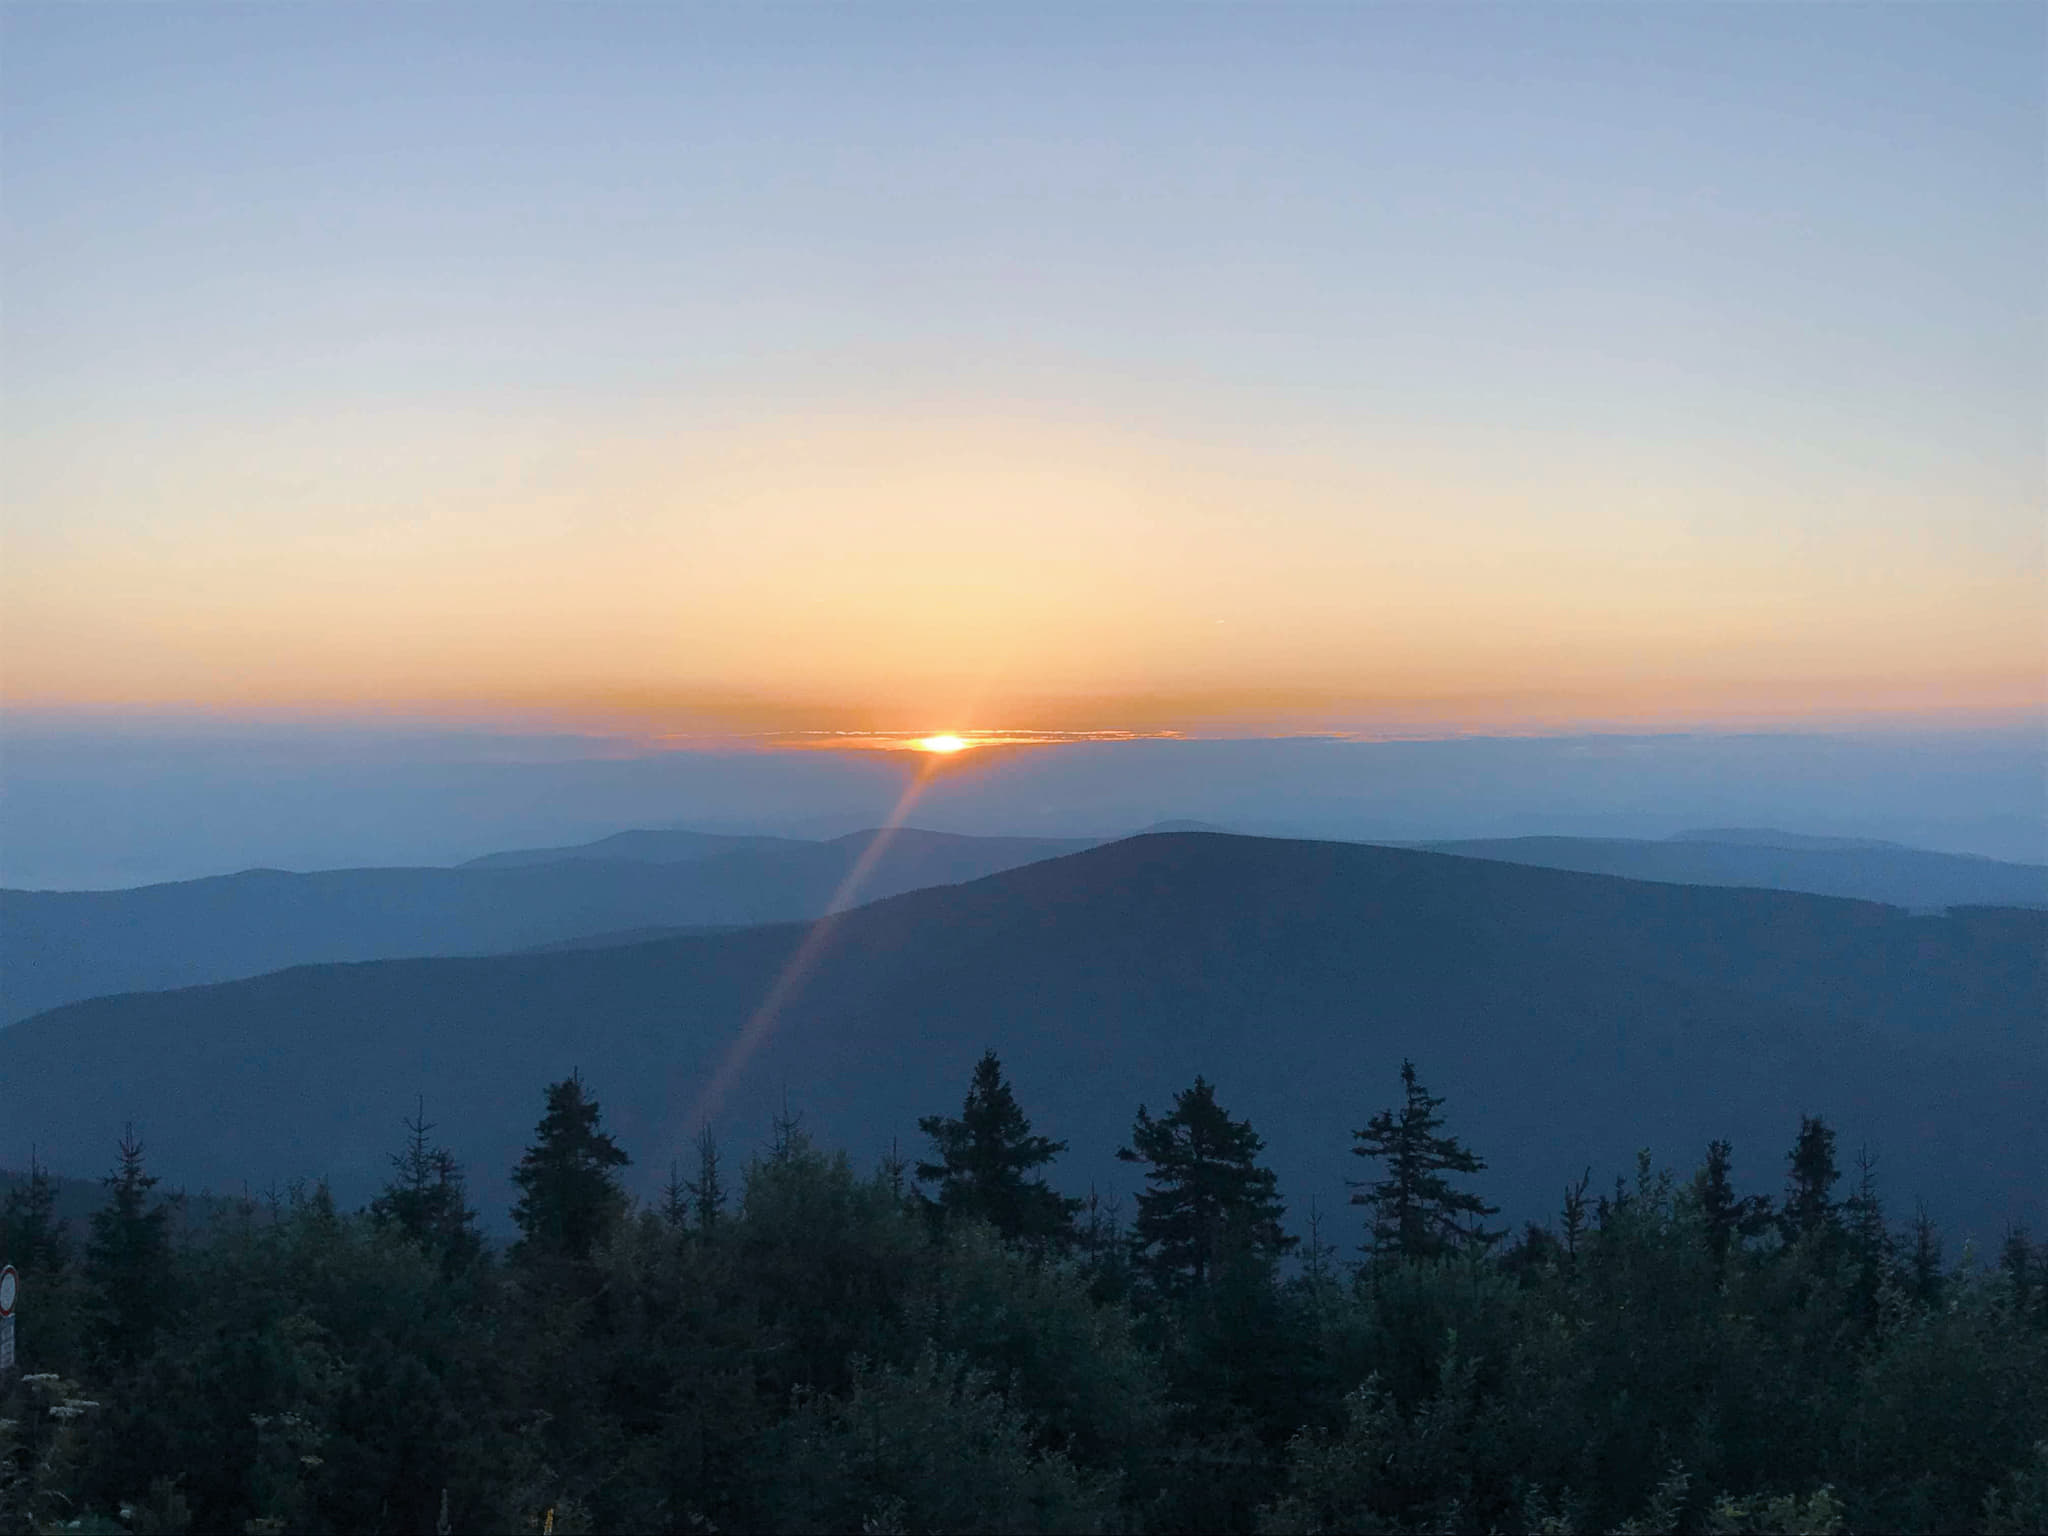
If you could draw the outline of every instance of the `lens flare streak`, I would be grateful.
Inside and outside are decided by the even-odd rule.
[[[930,749],[936,754],[909,783],[891,812],[834,892],[823,916],[813,923],[727,1051],[694,1104],[686,1124],[699,1127],[710,1125],[749,1059],[772,1032],[783,1010],[799,993],[829,948],[841,916],[856,904],[859,893],[911,811],[933,779],[938,763],[949,749]]]

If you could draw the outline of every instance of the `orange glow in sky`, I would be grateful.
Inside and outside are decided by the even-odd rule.
[[[257,436],[201,424],[146,451],[16,456],[7,561],[0,563],[0,641],[9,704],[542,719],[676,738],[752,735],[776,745],[983,746],[1102,733],[1568,729],[1588,723],[1711,723],[2043,707],[2039,532],[1991,520],[1997,488],[1891,479],[1833,465],[1827,478],[1608,444],[1597,454],[1528,438],[1471,447],[1370,432],[1282,448],[987,416],[806,420],[688,431],[668,419],[487,423],[402,414],[282,425]],[[1813,532],[1817,517],[1846,500],[1857,514]]]
[[[209,7],[10,7],[7,16],[4,380],[0,378],[0,705],[12,710],[435,720],[664,740],[926,751],[921,768],[980,772],[1002,747],[1128,734],[1502,733],[2038,715],[2048,704],[2040,7],[1739,8],[1703,24],[1690,7],[1548,8],[1478,27],[1429,7],[1311,7],[1277,28],[1263,9],[1144,7],[1129,21],[1047,16],[1020,74],[1010,7],[949,7],[949,23],[729,15],[707,33],[683,7],[514,8],[477,34],[372,27],[331,48],[320,7],[284,7],[261,28]],[[538,69],[574,36],[575,70]]]

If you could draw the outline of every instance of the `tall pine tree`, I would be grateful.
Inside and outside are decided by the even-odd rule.
[[[1191,1088],[1176,1095],[1173,1112],[1155,1120],[1141,1104],[1133,1127],[1132,1145],[1118,1150],[1120,1160],[1145,1165],[1148,1188],[1138,1194],[1133,1235],[1155,1283],[1165,1290],[1203,1286],[1233,1253],[1269,1263],[1296,1244],[1279,1227],[1284,1208],[1278,1197],[1276,1175],[1256,1162],[1265,1145],[1247,1121],[1234,1121],[1216,1101],[1214,1087],[1199,1075]]]
[[[117,1169],[103,1181],[108,1192],[107,1202],[92,1215],[83,1271],[90,1300],[89,1337],[97,1355],[116,1364],[130,1365],[146,1354],[157,1332],[169,1316],[172,1257],[169,1207],[150,1196],[158,1180],[144,1171],[143,1148],[130,1127],[120,1140]]]
[[[1429,1094],[1420,1083],[1412,1062],[1404,1060],[1401,1071],[1405,1099],[1399,1111],[1383,1110],[1354,1135],[1353,1155],[1382,1160],[1386,1175],[1377,1181],[1353,1181],[1352,1203],[1372,1208],[1368,1248],[1371,1253],[1410,1259],[1433,1258],[1465,1246],[1488,1247],[1504,1234],[1484,1228],[1483,1220],[1499,1211],[1475,1193],[1455,1187],[1445,1175],[1479,1173],[1487,1164],[1449,1135],[1439,1134],[1445,1122],[1437,1112],[1444,1100]]]
[[[536,1143],[527,1149],[511,1178],[521,1191],[513,1215],[523,1235],[512,1250],[517,1258],[585,1261],[626,1211],[627,1199],[616,1172],[631,1160],[600,1127],[601,1107],[587,1092],[578,1073],[547,1088],[545,1114],[537,1127]]]
[[[1808,1235],[1835,1230],[1839,1224],[1839,1209],[1831,1193],[1841,1177],[1835,1154],[1836,1133],[1822,1118],[1802,1115],[1800,1131],[1789,1157],[1787,1188],[1780,1215],[1781,1229],[1787,1243]]]
[[[1741,1238],[1754,1237],[1766,1229],[1771,1222],[1771,1202],[1768,1196],[1737,1197],[1732,1182],[1732,1145],[1719,1138],[1709,1144],[1706,1162],[1695,1175],[1693,1189],[1704,1227],[1704,1241],[1717,1274],[1724,1273],[1729,1255]]]
[[[468,1206],[464,1176],[452,1153],[428,1141],[433,1126],[424,1121],[422,1109],[405,1123],[409,1134],[405,1151],[391,1155],[394,1175],[370,1206],[372,1218],[381,1227],[393,1230],[439,1257],[444,1274],[453,1275],[482,1255],[482,1240],[474,1211]]]
[[[12,1264],[26,1276],[41,1279],[55,1278],[67,1267],[71,1253],[67,1226],[55,1213],[56,1186],[47,1169],[37,1159],[32,1150],[27,1179],[9,1189],[4,1203],[0,1203],[0,1264]]]
[[[1083,1202],[1058,1195],[1033,1171],[1050,1163],[1068,1145],[1035,1134],[1003,1075],[997,1054],[991,1050],[976,1065],[960,1117],[925,1116],[918,1127],[931,1141],[938,1161],[917,1163],[916,1178],[937,1185],[936,1206],[944,1215],[983,1219],[1006,1238],[1065,1244],[1072,1239],[1074,1217]]]

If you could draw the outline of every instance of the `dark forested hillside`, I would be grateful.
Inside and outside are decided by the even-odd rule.
[[[79,998],[204,984],[310,963],[412,956],[501,952],[649,927],[737,925],[805,918],[824,913],[880,833],[859,833],[825,843],[739,838],[687,843],[702,853],[694,859],[648,857],[698,834],[626,833],[617,858],[590,858],[590,849],[564,850],[555,862],[529,862],[530,854],[462,869],[357,869],[298,874],[269,870],[122,891],[64,892],[0,891],[0,1024]],[[889,835],[852,896],[857,901],[977,877],[1086,845],[1052,840],[966,837],[903,828]]]
[[[1044,1126],[1073,1147],[1061,1167],[1073,1194],[1131,1187],[1113,1156],[1134,1112],[1204,1071],[1264,1128],[1290,1207],[1338,1206],[1347,1192],[1327,1153],[1359,1126],[1387,1060],[1411,1055],[1487,1134],[1495,1194],[1511,1215],[1552,1205],[1560,1168],[1628,1166],[1640,1146],[1674,1154],[1723,1136],[1760,1161],[1802,1112],[1827,1111],[1850,1149],[1868,1142],[1895,1197],[1988,1237],[2040,1209],[2048,1136],[2044,1126],[2044,914],[2015,911],[1916,917],[1878,906],[1788,894],[1659,885],[1376,847],[1181,834],[1145,837],[856,910],[819,929],[772,927],[593,951],[303,968],[230,985],[77,1004],[0,1031],[0,1156],[19,1161],[32,1141],[64,1172],[96,1167],[124,1121],[143,1125],[163,1174],[190,1185],[328,1175],[346,1195],[377,1176],[394,1127],[422,1093],[449,1140],[479,1164],[479,1192],[500,1211],[508,1193],[496,1179],[526,1132],[529,1085],[581,1068],[649,1167],[663,1167],[707,1119],[736,1141],[761,1136],[785,1095],[818,1134],[868,1152],[904,1137],[989,1046],[1038,1084]],[[755,1046],[715,1103],[705,1089],[744,1039]]]

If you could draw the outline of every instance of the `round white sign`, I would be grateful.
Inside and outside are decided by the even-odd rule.
[[[14,1308],[18,1287],[18,1273],[12,1265],[0,1269],[0,1316],[10,1315]]]

